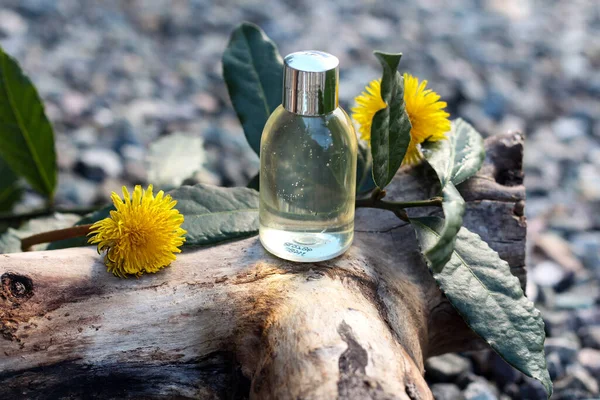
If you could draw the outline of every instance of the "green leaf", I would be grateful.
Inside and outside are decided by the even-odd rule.
[[[357,166],[356,189],[357,194],[363,194],[371,191],[377,186],[373,180],[372,165],[373,167],[371,151],[368,144],[365,141],[359,140],[358,144],[357,161]]]
[[[258,230],[258,192],[248,188],[224,188],[208,185],[198,184],[194,186],[183,186],[170,192],[171,196],[178,202],[176,207],[184,216],[185,220],[182,227],[187,231],[185,245],[205,245],[217,243],[222,241],[254,235]]]
[[[552,391],[552,384],[546,366],[544,351],[544,324],[540,314],[531,301],[525,297],[518,279],[511,274],[509,265],[476,234],[463,227],[458,234],[454,250],[450,260],[441,272],[433,271],[433,275],[440,288],[471,329],[489,343],[492,348],[511,365],[527,375],[541,381],[550,397]],[[410,219],[415,230],[422,252],[425,253],[437,243],[444,225],[443,219],[435,217],[423,217]]]
[[[170,135],[162,137],[150,145],[147,161],[148,175],[148,181],[152,183],[155,187],[165,189],[172,189],[180,186],[185,179],[192,177],[194,173],[202,169],[206,159],[202,138],[195,136],[191,136],[180,133],[174,133]]]
[[[454,185],[450,182],[442,189],[442,208],[445,216],[444,225],[437,243],[424,254],[433,270],[437,272],[441,271],[450,259],[455,245],[456,236],[461,228],[465,209],[465,204],[464,200]]]
[[[78,221],[76,222],[74,226],[78,226],[83,225],[92,224],[110,216],[110,211],[116,210],[113,205],[109,205],[92,213],[88,214]],[[75,238],[66,239],[50,243],[47,248],[47,250],[51,250],[67,248],[84,246],[88,245],[88,237],[77,237]]]
[[[177,202],[176,208],[183,215],[185,219],[182,227],[187,231],[185,245],[206,245],[232,239],[250,236],[258,232],[258,191],[247,188],[224,188],[202,184],[198,184],[194,186],[184,186],[168,192]],[[110,211],[114,210],[114,206],[110,205],[86,216],[74,225],[90,224],[110,216]],[[86,236],[51,243],[48,249],[56,249],[88,245]]]
[[[18,201],[21,195],[21,188],[19,184],[18,177],[0,156],[0,212],[10,211],[14,203]]]
[[[383,53],[375,51],[375,55],[379,60],[383,68],[383,72],[381,84],[381,95],[387,107],[378,111],[373,118],[371,130],[371,147],[373,162],[373,177],[377,186],[382,189],[389,184],[401,165],[410,141],[411,124],[405,106],[403,80],[397,69],[402,54]]]
[[[454,246],[456,235],[461,227],[465,208],[465,202],[455,186],[472,176],[480,169],[485,157],[483,137],[469,124],[460,118],[452,122],[451,131],[447,133],[448,139],[435,142],[428,142],[423,144],[423,152],[427,161],[435,171],[441,184],[442,203],[445,219],[445,223],[438,242],[424,254],[435,272],[439,272],[450,259]]]
[[[57,171],[53,129],[45,113],[43,104],[32,82],[22,71],[17,62],[9,56],[0,48],[0,155],[15,173],[23,176],[35,190],[47,196],[51,197],[56,187]]]
[[[223,74],[233,106],[242,125],[249,144],[256,153],[260,154],[260,141],[263,129],[269,116],[282,103],[283,71],[283,61],[276,46],[259,27],[245,21],[234,30],[222,58],[223,68]]]
[[[441,183],[442,188],[449,182],[458,185],[475,174],[481,167],[485,158],[485,151],[483,138],[470,124],[460,118],[452,121],[451,131],[447,133],[448,140],[444,140],[435,142],[426,142],[422,144],[423,153],[427,161],[435,170]]]

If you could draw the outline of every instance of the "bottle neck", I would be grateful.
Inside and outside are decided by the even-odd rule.
[[[284,75],[284,80],[283,107],[287,110],[293,113],[306,116],[315,116],[327,114],[335,110],[338,106],[338,68],[323,72],[309,72],[296,70],[289,68]]]

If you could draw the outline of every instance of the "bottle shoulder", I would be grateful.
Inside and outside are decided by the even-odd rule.
[[[278,131],[293,132],[297,133],[301,131],[316,133],[320,131],[331,131],[340,134],[345,134],[351,137],[356,143],[356,135],[352,121],[346,112],[339,106],[333,111],[327,114],[315,116],[306,116],[293,113],[289,111],[281,105],[273,111],[268,119],[263,130],[263,136]]]

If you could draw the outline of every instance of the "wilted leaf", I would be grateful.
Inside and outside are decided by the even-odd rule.
[[[148,181],[158,188],[167,189],[175,188],[181,185],[185,179],[189,178],[196,172],[202,168],[206,160],[206,155],[203,146],[203,140],[199,137],[175,133],[170,135],[162,137],[150,145],[147,161],[148,171]]]

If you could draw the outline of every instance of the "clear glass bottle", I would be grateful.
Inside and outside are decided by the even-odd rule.
[[[351,120],[338,103],[338,59],[330,54],[316,51],[305,51],[288,55],[284,61],[284,85],[283,104],[275,110],[266,123],[261,139],[260,196],[260,223],[259,236],[264,247],[274,255],[291,261],[312,262],[327,260],[340,255],[350,247],[353,238],[357,147],[357,141]]]

